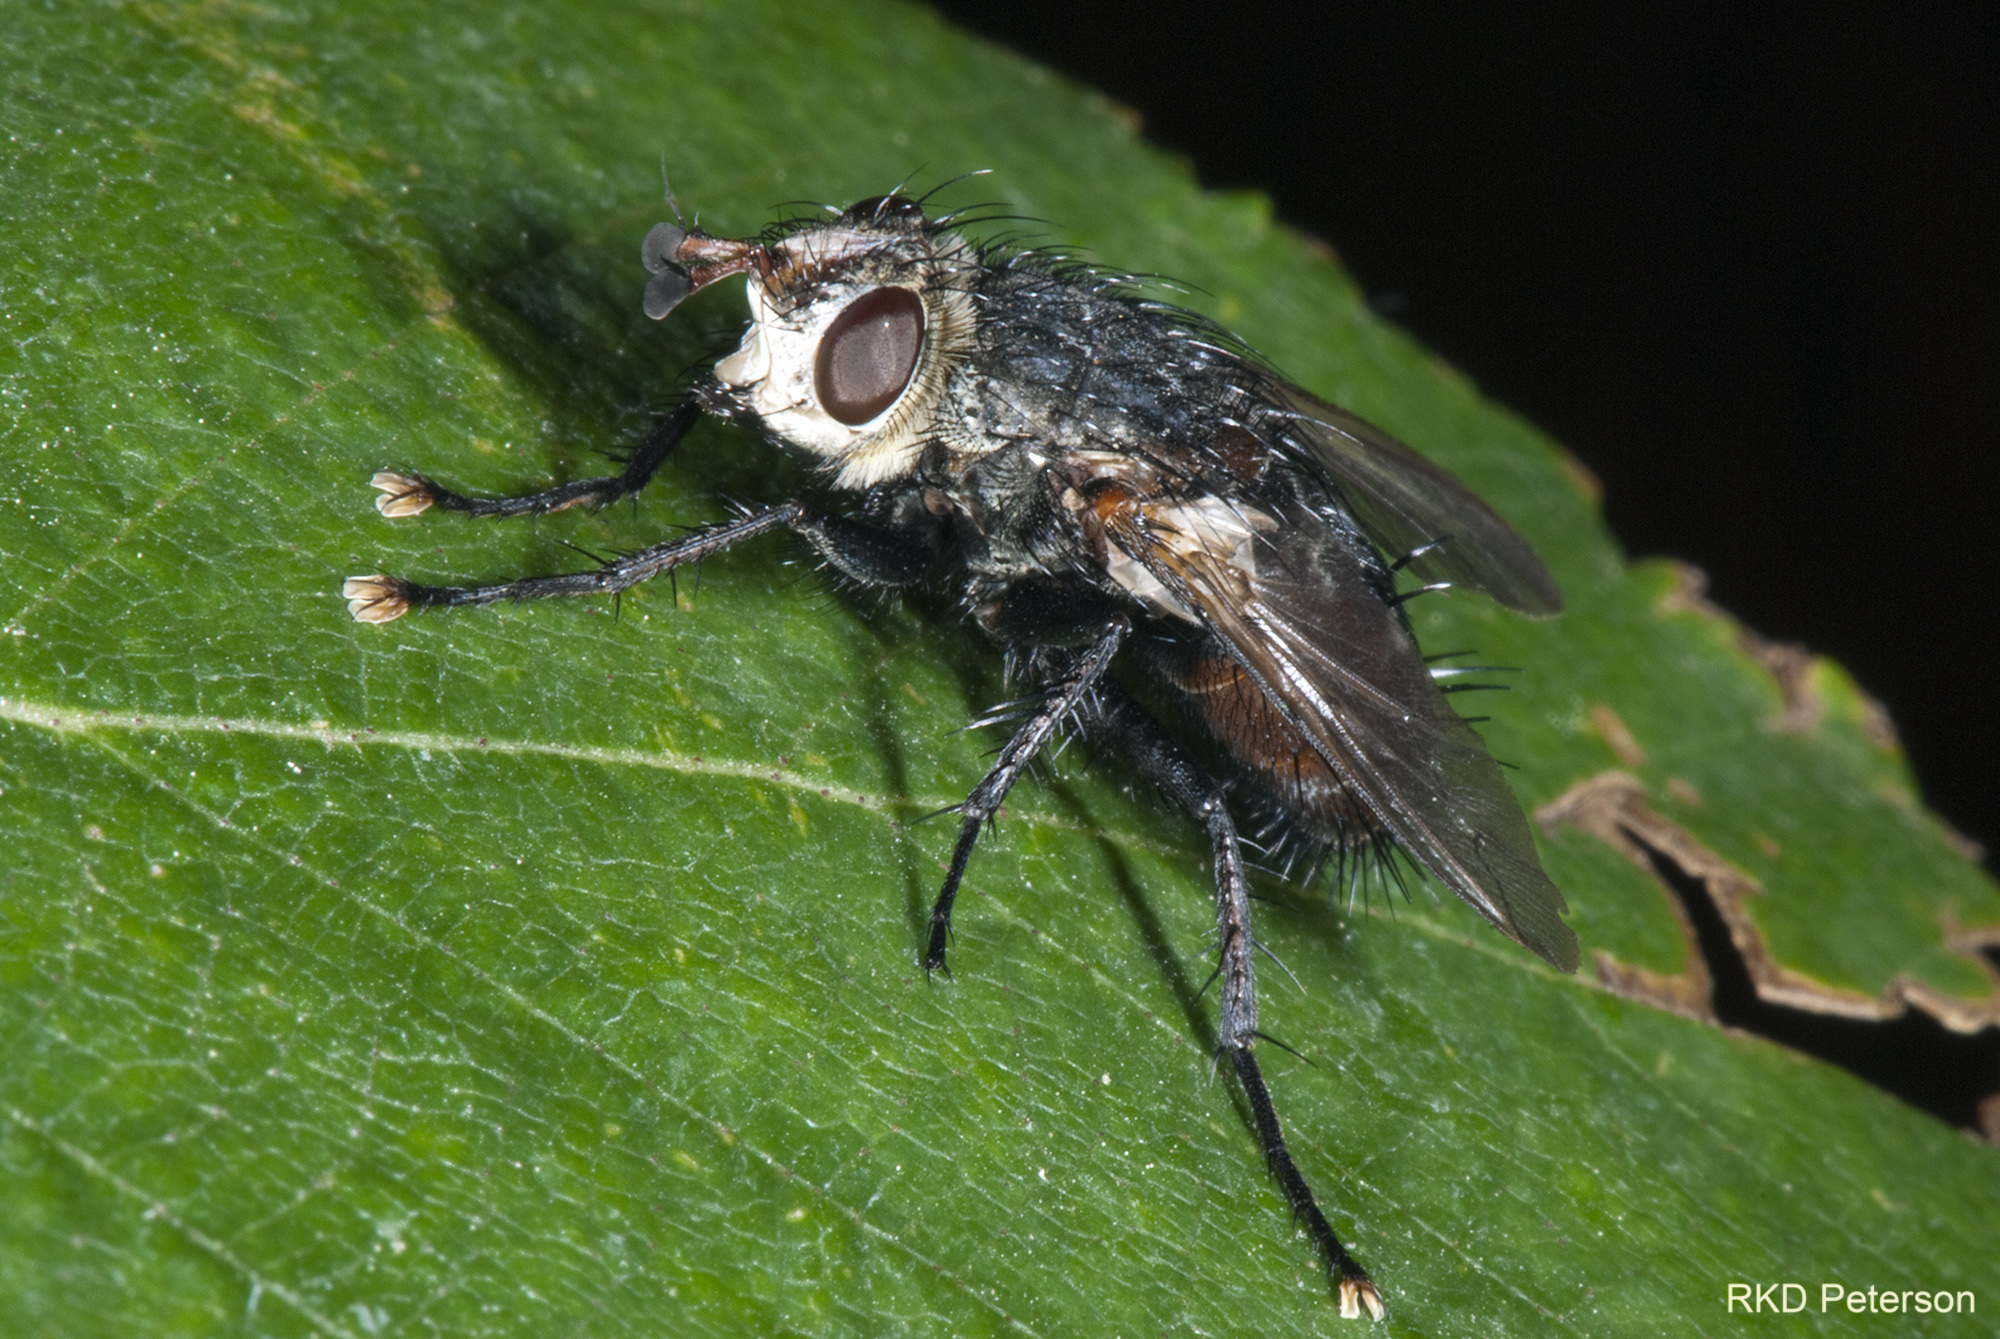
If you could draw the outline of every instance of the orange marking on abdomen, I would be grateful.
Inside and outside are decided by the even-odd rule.
[[[1309,839],[1327,843],[1354,840],[1373,830],[1374,824],[1344,779],[1274,705],[1241,666],[1226,656],[1204,655],[1187,659],[1167,673],[1170,682],[1183,693],[1190,711],[1240,768],[1264,779],[1265,787]]]

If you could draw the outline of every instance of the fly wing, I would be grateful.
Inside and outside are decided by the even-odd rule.
[[[1217,499],[1198,504],[1127,504],[1103,514],[1106,537],[1137,561],[1180,604],[1216,634],[1269,700],[1351,786],[1378,823],[1428,872],[1463,898],[1503,932],[1565,972],[1580,961],[1576,938],[1560,918],[1567,904],[1541,868],[1525,817],[1483,742],[1433,682],[1408,626],[1381,596],[1361,537],[1340,533],[1325,519],[1298,502],[1248,513],[1247,523],[1215,516]]]
[[[1273,400],[1290,416],[1292,442],[1336,483],[1369,536],[1393,557],[1436,544],[1410,562],[1411,569],[1422,578],[1472,586],[1515,610],[1542,617],[1560,612],[1564,602],[1551,574],[1527,542],[1457,478],[1375,426],[1288,383],[1273,381],[1268,388]]]

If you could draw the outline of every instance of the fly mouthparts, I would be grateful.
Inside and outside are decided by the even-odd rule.
[[[680,302],[694,291],[694,284],[686,272],[675,266],[660,269],[646,285],[642,302],[643,312],[649,319],[659,320],[668,315]]]
[[[656,275],[671,266],[678,268],[677,257],[679,249],[689,236],[686,229],[663,221],[651,228],[642,242],[641,259],[648,272]]]
[[[692,293],[720,279],[752,269],[765,248],[746,242],[710,237],[698,229],[690,231],[672,223],[661,222],[650,229],[641,245],[641,261],[652,276],[644,291],[643,310],[650,319],[662,319]]]

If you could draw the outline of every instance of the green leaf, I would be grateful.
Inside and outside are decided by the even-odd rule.
[[[2000,893],[1949,846],[1851,683],[1824,663],[1789,675],[1661,565],[1626,566],[1561,453],[1368,313],[1331,258],[1274,223],[1261,197],[1203,194],[1100,99],[896,4],[6,5],[0,571],[0,1008],[0,1328],[11,1334],[1347,1333],[1203,1047],[1210,896],[1203,845],[1182,819],[1074,752],[1016,801],[973,865],[949,981],[926,982],[913,955],[951,834],[914,820],[964,795],[995,740],[959,728],[1005,693],[992,653],[944,610],[830,593],[775,542],[607,607],[581,601],[355,626],[337,594],[349,573],[477,578],[562,569],[808,483],[746,430],[705,424],[637,507],[509,525],[377,518],[366,480],[379,467],[423,468],[468,489],[512,492],[598,471],[736,329],[740,296],[705,293],[658,326],[639,314],[638,240],[660,216],[659,161],[711,232],[753,232],[788,198],[845,200],[990,167],[947,198],[996,201],[1114,265],[1171,275],[1308,387],[1381,422],[1458,470],[1538,543],[1572,600],[1567,617],[1533,625],[1466,595],[1422,611],[1425,643],[1527,668],[1486,732],[1549,827],[1545,856],[1604,979],[1653,998],[1690,965],[1673,905],[1574,788],[1624,763],[1627,818],[1680,849],[1797,998],[1851,1011],[1920,1005],[1971,1027],[1997,1007],[1973,950],[2000,920]],[[1265,1025],[1312,1063],[1266,1057],[1299,1160],[1390,1302],[1392,1334],[1739,1333],[1727,1284],[1800,1282],[1812,1301],[1786,1332],[1887,1334],[1913,1323],[1820,1309],[1820,1286],[1967,1291],[2000,1308],[2000,1156],[1834,1069],[1545,969],[1452,903],[1345,908],[1271,884],[1262,933],[1304,987],[1267,972]],[[1979,1316],[1921,1317],[1919,1333],[1984,1333]]]

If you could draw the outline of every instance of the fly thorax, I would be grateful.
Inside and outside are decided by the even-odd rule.
[[[1198,562],[1211,580],[1235,581],[1246,599],[1257,572],[1256,540],[1279,527],[1276,518],[1245,500],[1171,488],[1156,469],[1137,456],[1121,452],[1073,452],[1066,459],[1068,481],[1059,498],[1094,547],[1110,585],[1152,612],[1199,625],[1200,619],[1157,573]],[[1136,558],[1128,540],[1134,535],[1143,540],[1141,547],[1155,558],[1151,565]]]

